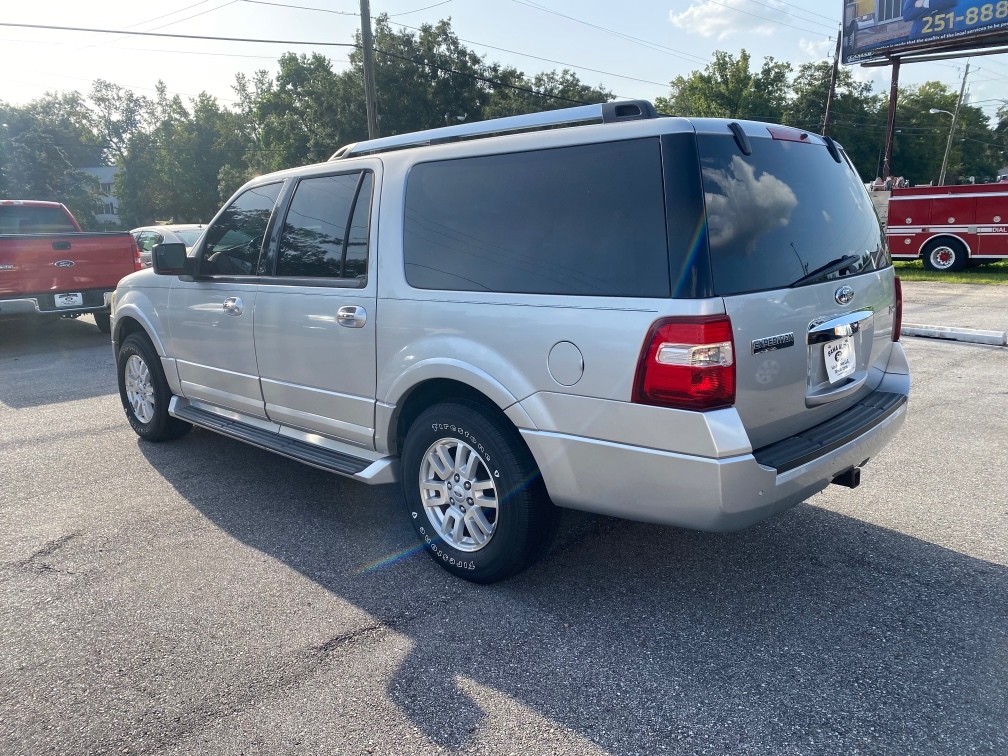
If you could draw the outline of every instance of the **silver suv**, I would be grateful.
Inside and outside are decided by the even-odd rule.
[[[153,268],[124,278],[115,294],[113,336],[122,404],[136,433],[151,442],[177,438],[196,425],[373,485],[400,481],[408,516],[431,557],[453,574],[479,583],[504,579],[532,563],[552,541],[560,506],[669,525],[716,531],[746,527],[807,498],[832,482],[856,487],[862,466],[892,438],[905,419],[910,380],[900,336],[901,291],[869,196],[844,151],[830,139],[764,123],[658,117],[648,102],[620,102],[451,127],[349,145],[325,163],[259,177],[240,189],[187,254],[182,244],[155,246]]]

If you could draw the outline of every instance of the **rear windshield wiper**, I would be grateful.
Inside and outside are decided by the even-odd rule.
[[[857,255],[846,255],[822,266],[814,270],[791,284],[791,287],[796,287],[816,281],[820,279],[824,279],[831,274],[848,269],[861,260],[861,257]]]

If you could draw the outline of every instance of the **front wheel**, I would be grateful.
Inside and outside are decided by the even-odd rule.
[[[968,259],[967,250],[961,242],[955,239],[943,239],[930,242],[922,252],[924,268],[937,272],[953,272],[961,270],[966,267]]]
[[[184,435],[191,429],[191,424],[168,415],[168,405],[172,395],[163,371],[160,360],[152,344],[145,334],[135,333],[126,337],[118,353],[117,369],[120,397],[129,422],[136,434],[147,441],[158,442],[178,438]]]
[[[433,406],[422,413],[408,429],[402,453],[402,491],[411,521],[428,554],[450,573],[479,584],[500,581],[528,567],[540,557],[555,535],[559,513],[550,500],[535,462],[515,429],[496,417],[493,411],[475,402],[460,400]]]

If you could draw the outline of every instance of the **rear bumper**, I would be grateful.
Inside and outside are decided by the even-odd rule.
[[[0,299],[0,318],[7,317],[20,317],[40,315],[50,315],[79,314],[97,312],[109,312],[111,298],[114,292],[114,286],[110,289],[86,290],[78,292],[83,295],[83,305],[78,307],[57,308],[52,293],[30,295],[7,299]]]
[[[630,519],[711,531],[726,531],[744,528],[795,505],[828,486],[832,479],[849,468],[862,466],[894,437],[906,418],[907,394],[875,392],[850,410],[800,435],[757,452],[718,459],[687,455],[548,432],[521,430],[539,466],[547,487],[556,505]]]

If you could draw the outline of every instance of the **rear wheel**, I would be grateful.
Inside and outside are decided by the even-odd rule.
[[[539,558],[555,534],[560,511],[550,501],[536,464],[515,429],[496,417],[491,409],[465,399],[433,406],[421,414],[408,430],[402,453],[402,492],[414,527],[429,555],[449,572],[473,582],[488,583],[500,581],[528,567]]]
[[[118,381],[121,401],[130,424],[138,436],[148,441],[157,442],[178,438],[184,435],[191,429],[191,424],[168,415],[168,405],[172,395],[163,371],[159,357],[149,339],[143,333],[134,333],[127,337],[120,348],[117,363]]]
[[[93,315],[96,325],[99,331],[107,334],[111,332],[110,313],[96,312]]]
[[[967,251],[963,243],[955,239],[939,239],[931,242],[925,247],[922,253],[924,267],[929,270],[939,272],[952,272],[961,270],[966,267],[968,259]]]

